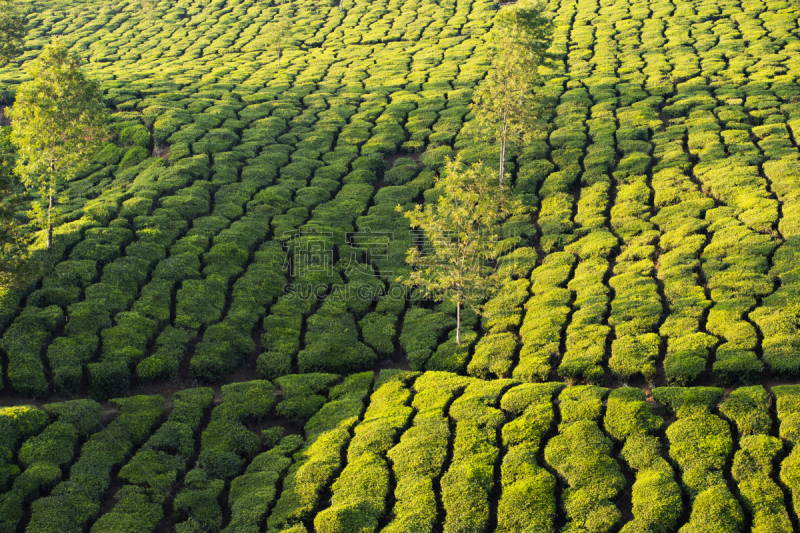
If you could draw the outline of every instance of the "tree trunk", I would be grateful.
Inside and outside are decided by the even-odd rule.
[[[505,156],[506,148],[506,140],[504,135],[501,141],[501,146],[499,180],[499,184],[501,188],[504,186]]]
[[[281,51],[282,50],[278,49],[278,63],[279,69],[281,66]]]
[[[457,330],[456,341],[458,345],[461,345],[461,336],[460,338],[461,330],[461,302],[457,302]]]
[[[507,115],[504,115],[503,119],[503,123],[501,136],[500,143],[500,163],[499,180],[499,184],[501,188],[504,186],[504,177],[506,157],[507,128]]]
[[[49,196],[48,215],[47,240],[47,248],[49,249],[52,244],[52,235],[53,231],[52,224],[51,214],[53,206],[53,192],[51,188]]]

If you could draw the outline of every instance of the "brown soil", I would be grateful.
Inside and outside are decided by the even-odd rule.
[[[154,146],[152,153],[152,157],[159,157],[164,159],[168,159],[170,150],[169,144],[164,146]]]
[[[6,117],[5,112],[6,106],[0,106],[0,127],[5,126],[9,126],[10,124],[10,120]]]

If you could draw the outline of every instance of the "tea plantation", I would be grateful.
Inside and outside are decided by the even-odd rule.
[[[506,180],[529,213],[509,216],[502,231],[520,242],[498,262],[506,281],[479,315],[466,310],[456,343],[456,306],[424,300],[398,280],[411,272],[405,252],[427,243],[400,212],[438,199],[435,181],[449,157],[498,167],[499,148],[482,136],[472,109],[473,93],[491,67],[490,31],[501,5],[488,0],[348,0],[341,2],[254,0],[21,0],[28,27],[24,55],[0,67],[0,127],[30,64],[57,35],[84,60],[83,70],[101,84],[114,135],[64,189],[51,248],[39,231],[32,256],[49,267],[27,286],[0,291],[0,533],[163,532],[374,533],[781,533],[800,527],[800,309],[800,4],[793,0],[550,0],[552,62],[541,68],[546,124],[509,149]],[[292,28],[280,55],[264,44],[265,31],[282,20]]]
[[[456,531],[541,532],[566,531],[675,531],[682,522],[681,532],[791,532],[800,504],[800,446],[785,454],[800,433],[800,385],[738,387],[723,399],[724,390],[716,387],[656,387],[649,403],[642,389],[524,382],[512,379],[485,380],[444,372],[383,371],[376,377],[372,371],[347,375],[312,373],[223,385],[218,400],[212,388],[198,387],[174,393],[167,408],[161,395],[140,395],[112,400],[107,410],[91,398],[32,406],[7,407],[0,410],[2,432],[0,529],[9,532],[223,531],[228,532]],[[275,421],[289,423],[289,433]]]

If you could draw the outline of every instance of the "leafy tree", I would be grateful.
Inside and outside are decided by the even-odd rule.
[[[548,40],[552,32],[552,23],[543,13],[544,4],[526,0],[515,5],[503,8],[497,16],[494,28],[490,35],[490,42],[493,48],[492,67],[485,80],[476,90],[472,107],[479,127],[485,135],[499,144],[500,150],[499,181],[501,188],[504,184],[507,144],[525,140],[535,129],[535,125],[542,113],[542,101],[534,92],[541,79],[537,68],[548,59],[547,49],[549,45]]]
[[[0,0],[0,62],[6,62],[16,57],[22,53],[22,40],[25,35],[25,20],[15,9],[13,0]]]
[[[445,170],[436,183],[436,189],[439,194],[437,201],[404,213],[412,228],[422,229],[427,240],[422,249],[415,247],[408,249],[406,262],[415,268],[408,278],[398,278],[398,282],[419,287],[424,297],[439,301],[447,300],[455,305],[457,312],[456,343],[461,344],[461,308],[467,305],[480,314],[481,303],[497,289],[502,281],[495,263],[513,241],[502,237],[501,224],[511,214],[521,214],[524,208],[513,198],[508,189],[499,189],[496,174],[481,163],[466,167],[457,160],[448,160]]]
[[[278,57],[278,65],[280,68],[282,53],[292,33],[292,29],[290,20],[283,18],[278,21],[267,25],[265,35],[263,41],[266,49],[275,51]]]
[[[28,189],[38,191],[41,197],[34,202],[32,212],[42,228],[47,230],[47,248],[52,245],[52,231],[57,218],[56,195],[63,182],[71,178],[97,149],[106,132],[106,110],[101,100],[102,94],[98,84],[81,70],[79,57],[69,52],[63,41],[56,41],[44,49],[41,55],[28,65],[27,73],[31,80],[20,85],[17,91],[15,104],[9,115],[12,121],[12,140],[18,149],[16,171]]]
[[[139,5],[141,10],[145,15],[148,21],[152,20],[154,16],[157,3],[157,0],[139,0]]]

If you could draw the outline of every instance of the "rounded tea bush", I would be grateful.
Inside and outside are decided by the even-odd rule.
[[[390,185],[403,185],[413,180],[417,175],[419,171],[419,165],[414,159],[408,158],[398,158],[390,170],[385,173],[385,181]]]

